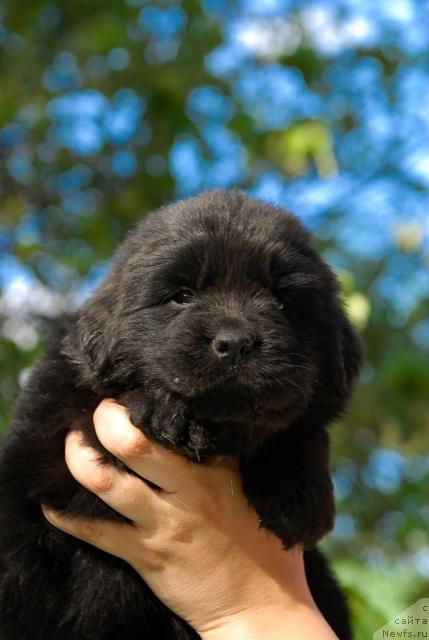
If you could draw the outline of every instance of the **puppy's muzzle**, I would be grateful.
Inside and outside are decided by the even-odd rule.
[[[217,357],[226,364],[230,364],[236,367],[243,360],[248,357],[254,347],[255,342],[251,335],[241,329],[236,329],[231,328],[220,330],[212,341],[212,347]]]

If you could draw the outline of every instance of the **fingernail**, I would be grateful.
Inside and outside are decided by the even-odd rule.
[[[41,507],[43,513],[45,517],[48,521],[52,523],[52,521],[54,518],[56,512],[51,508],[44,504],[42,504]]]

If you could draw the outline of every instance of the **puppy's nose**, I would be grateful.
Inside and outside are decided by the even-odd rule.
[[[216,354],[221,359],[236,364],[244,357],[251,352],[254,345],[254,340],[250,335],[240,330],[228,329],[220,330],[211,343]]]

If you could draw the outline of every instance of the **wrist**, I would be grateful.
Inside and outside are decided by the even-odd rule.
[[[219,620],[212,624],[207,628],[199,631],[202,640],[259,640],[263,638],[266,640],[276,640],[280,637],[279,633],[283,626],[284,620],[287,616],[286,612],[277,607],[274,611],[268,608],[257,609],[240,612],[227,618]]]
[[[275,537],[267,536],[266,541],[268,546],[264,561],[264,570],[260,572],[256,570],[251,573],[252,579],[247,581],[247,586],[253,585],[239,596],[239,589],[235,590],[234,603],[237,608],[220,617],[206,618],[205,623],[195,627],[203,640],[286,640],[308,640],[313,637],[322,640],[335,640],[336,636],[328,625],[315,604],[307,584],[304,568],[302,549],[297,547],[286,552],[279,546],[280,542]],[[218,610],[225,612],[229,609],[223,605]]]
[[[318,640],[335,640],[336,636],[315,606],[310,603],[295,603],[291,605],[286,605],[282,607],[262,607],[239,613],[226,619],[217,621],[209,627],[198,631],[203,640],[286,640],[307,640],[311,638],[318,638]]]

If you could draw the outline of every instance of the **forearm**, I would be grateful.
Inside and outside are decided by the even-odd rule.
[[[241,614],[218,623],[215,627],[201,630],[200,634],[203,640],[310,640],[314,639],[321,640],[337,640],[337,637],[321,615],[315,606],[307,604],[297,604],[289,607],[270,609],[265,607]]]

